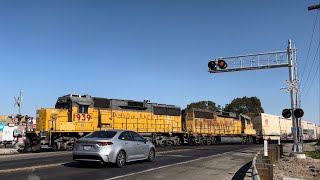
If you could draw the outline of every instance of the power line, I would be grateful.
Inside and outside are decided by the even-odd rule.
[[[320,61],[319,61],[316,71],[313,77],[308,89],[303,98],[304,99],[307,95],[313,83],[319,69],[320,65]],[[313,66],[313,64],[315,60],[318,55],[318,54],[317,54],[319,50],[319,57],[320,57],[320,53],[319,49],[320,45],[320,33],[319,35],[319,41],[317,49],[315,53],[314,59],[312,64],[311,69]],[[307,81],[311,72],[312,69],[309,71],[309,73],[307,79],[302,90],[303,93],[304,91],[305,86],[306,88]],[[320,27],[320,22],[319,25]],[[320,80],[320,77],[319,78]]]
[[[318,46],[316,51],[315,56],[312,63],[311,68],[309,72],[306,80],[304,84],[301,92],[303,92],[307,84],[307,82],[309,78],[313,65],[317,56],[317,53],[319,49],[320,43],[320,42],[319,40]]]
[[[316,25],[318,17],[319,12],[317,10],[317,13],[313,28],[312,34],[309,46],[307,55],[304,66],[302,73],[301,80],[302,81],[304,74],[308,59],[309,59],[309,55],[310,51],[313,38],[314,32]]]
[[[320,62],[315,73],[312,80],[310,85],[307,91],[302,100],[306,97],[311,87],[316,76],[320,66]],[[320,74],[320,73],[319,72],[319,74]]]

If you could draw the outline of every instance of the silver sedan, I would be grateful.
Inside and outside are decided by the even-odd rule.
[[[134,161],[139,160],[144,160],[153,161],[156,156],[156,152],[154,144],[150,142],[137,133],[132,131],[122,130],[108,130],[104,131],[95,131],[91,133],[76,141],[73,152],[73,160],[78,161],[81,165],[91,161],[95,162],[108,163],[115,163],[117,167],[121,167],[125,166],[126,162]]]

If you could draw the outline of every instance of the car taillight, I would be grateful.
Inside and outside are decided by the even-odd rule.
[[[96,145],[101,146],[105,146],[114,144],[111,142],[97,142]]]

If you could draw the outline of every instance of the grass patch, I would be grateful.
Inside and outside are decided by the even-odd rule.
[[[320,151],[309,151],[305,152],[307,156],[315,159],[320,159]]]

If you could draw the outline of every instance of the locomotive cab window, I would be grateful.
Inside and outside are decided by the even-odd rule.
[[[70,102],[66,101],[58,101],[55,106],[55,108],[60,109],[68,109],[72,106],[70,106]]]
[[[89,106],[87,105],[79,105],[78,112],[79,113],[88,113],[88,110]]]

